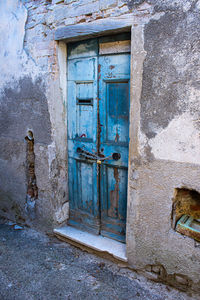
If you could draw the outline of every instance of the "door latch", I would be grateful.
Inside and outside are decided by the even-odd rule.
[[[121,154],[119,153],[113,153],[109,156],[105,157],[101,157],[82,148],[78,147],[77,150],[77,154],[78,152],[80,156],[85,158],[88,159],[92,160],[96,160],[97,164],[101,164],[103,161],[108,160],[112,160],[112,159],[116,161],[120,159],[121,158]]]

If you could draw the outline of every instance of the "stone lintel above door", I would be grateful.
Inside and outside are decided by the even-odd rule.
[[[117,18],[113,18],[97,20],[93,22],[73,25],[66,26],[58,28],[55,31],[55,40],[59,41],[60,40],[67,42],[69,42],[81,40],[96,37],[123,32],[129,32],[131,31],[131,27],[133,24],[133,20],[132,16],[126,15]]]

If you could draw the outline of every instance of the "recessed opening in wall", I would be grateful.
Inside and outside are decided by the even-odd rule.
[[[197,191],[185,188],[177,188],[174,195],[172,209],[172,227],[178,232],[187,236],[194,238],[195,240],[200,241],[200,195]]]
[[[34,143],[34,137],[33,133],[30,129],[25,139],[27,143],[26,160],[26,166],[27,172],[26,170],[27,182],[27,187],[26,204],[26,208],[27,214],[28,212],[30,216],[33,220],[35,217],[35,201],[38,197],[38,189],[36,181],[35,168],[35,162]]]

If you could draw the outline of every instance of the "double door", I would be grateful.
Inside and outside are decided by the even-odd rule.
[[[128,34],[122,34],[115,37],[108,37],[92,39],[85,41],[68,44],[67,66],[68,114],[68,166],[70,213],[68,224],[83,230],[115,239],[122,242],[125,242],[126,218],[127,193],[128,150],[129,138],[129,90],[130,68],[130,57],[129,50],[130,42]]]

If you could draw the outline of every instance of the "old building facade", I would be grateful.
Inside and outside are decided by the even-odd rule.
[[[191,289],[200,292],[200,182],[200,138],[199,134],[200,116],[199,104],[200,98],[200,1],[194,0],[49,0],[7,0],[0,3],[1,18],[0,23],[0,59],[1,63],[0,86],[0,215],[16,222],[29,224],[39,229],[51,229],[68,224],[88,230],[93,229],[109,238],[122,239],[126,246],[126,255],[129,266],[144,273],[148,277],[168,283],[184,290]],[[90,189],[92,197],[92,218],[88,207],[76,210],[77,201],[87,200]],[[103,199],[109,199],[106,208],[102,205]],[[114,158],[108,156],[114,154],[121,154]],[[103,104],[103,99],[107,99],[107,106]],[[110,138],[102,140],[104,135]]]

